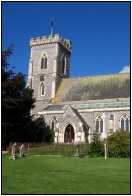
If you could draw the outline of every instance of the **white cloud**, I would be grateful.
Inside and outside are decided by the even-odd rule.
[[[130,72],[130,66],[124,66],[123,69],[118,73],[125,73]]]

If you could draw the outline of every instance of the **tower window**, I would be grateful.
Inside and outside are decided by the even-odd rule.
[[[43,58],[42,56],[41,63],[41,69],[46,69],[47,67],[47,58],[45,54]]]
[[[41,75],[40,77],[40,81],[44,81],[44,75]]]
[[[67,57],[63,56],[62,61],[62,73],[65,74],[66,74],[66,58]]]
[[[43,82],[40,87],[40,90],[41,96],[44,96],[45,92],[45,87]]]

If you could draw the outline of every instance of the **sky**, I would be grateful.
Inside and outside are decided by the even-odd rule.
[[[14,44],[14,49],[13,53],[9,59],[10,66],[15,66],[14,70],[16,73],[21,72],[27,76],[28,72],[28,67],[30,55],[30,47],[29,43],[31,38],[46,36],[50,35],[51,29],[51,19],[54,18],[55,22],[53,32],[53,34],[59,34],[64,38],[69,39],[72,43],[72,51],[70,65],[70,77],[79,77],[97,75],[121,73],[122,72],[128,72],[130,68],[130,2],[10,2],[2,1],[2,50],[7,49],[12,44]]]

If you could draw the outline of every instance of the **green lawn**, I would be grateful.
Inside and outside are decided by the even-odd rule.
[[[9,159],[11,155],[6,154],[2,156],[2,194],[130,194],[130,159],[122,159],[110,158],[106,160],[103,158],[90,158],[86,157],[82,158],[49,156],[38,156],[32,155],[25,158],[18,159],[14,161]]]

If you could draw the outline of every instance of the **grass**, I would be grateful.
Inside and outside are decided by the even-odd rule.
[[[11,155],[6,154],[2,156],[2,194],[130,194],[130,159],[122,159],[110,158],[106,160],[103,158],[90,158],[86,157],[82,158],[49,156],[38,156],[32,155],[25,158],[18,159],[14,161],[9,159]]]

